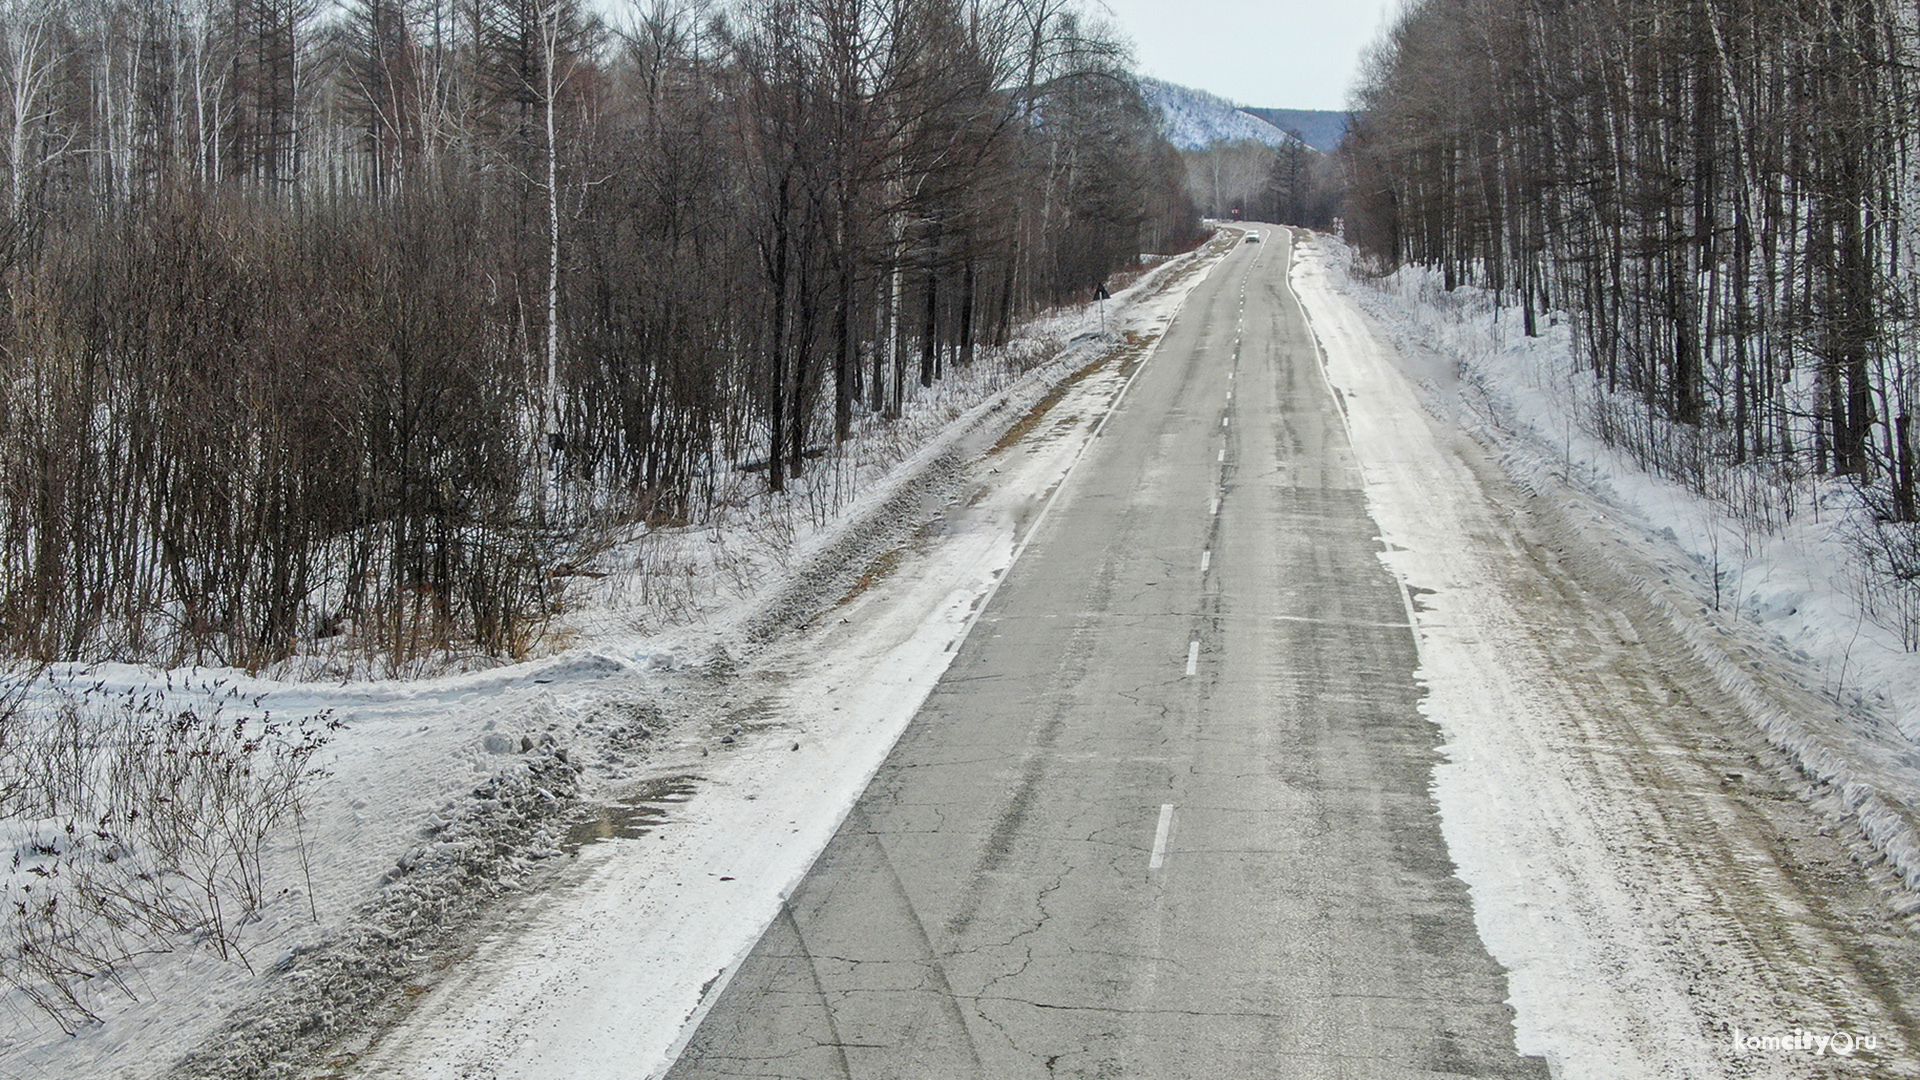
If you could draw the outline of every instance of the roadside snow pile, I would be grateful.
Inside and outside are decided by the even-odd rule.
[[[1469,286],[1446,292],[1438,273],[1410,267],[1377,282],[1350,275],[1351,251],[1329,237],[1317,237],[1335,286],[1373,315],[1422,370],[1420,384],[1427,409],[1458,422],[1499,451],[1507,472],[1532,493],[1570,488],[1609,507],[1615,525],[1655,560],[1661,580],[1644,580],[1641,587],[1760,726],[1815,786],[1815,798],[1838,818],[1853,820],[1910,891],[1920,892],[1920,666],[1906,617],[1868,570],[1857,539],[1871,525],[1870,514],[1844,483],[1817,479],[1788,481],[1750,469],[1726,469],[1706,481],[1711,498],[1656,474],[1595,434],[1594,418],[1608,412],[1614,421],[1637,404],[1610,399],[1577,359],[1567,325],[1542,325],[1539,338],[1526,338],[1517,310],[1498,311],[1489,292]],[[1743,625],[1776,643],[1782,673],[1829,703],[1831,714],[1811,717],[1787,711],[1723,646]]]
[[[542,755],[520,763],[474,789],[470,808],[429,824],[433,842],[411,848],[384,877],[392,883],[367,903],[341,932],[310,946],[295,946],[272,967],[278,978],[267,992],[231,1016],[221,1035],[188,1054],[169,1075],[198,1078],[246,1078],[271,1075],[286,1061],[311,1062],[347,1026],[360,1022],[424,973],[434,948],[446,945],[486,902],[523,884],[537,859],[555,854],[564,829],[563,814],[579,787],[579,776],[562,756]]]
[[[379,1016],[405,1014],[437,958],[481,933],[495,897],[575,880],[586,860],[559,857],[600,836],[629,837],[657,825],[663,814],[709,818],[716,812],[693,794],[714,776],[736,776],[744,753],[768,721],[766,676],[746,666],[786,629],[804,624],[852,593],[874,558],[914,537],[961,483],[962,463],[993,444],[1057,383],[1165,321],[1170,285],[1230,248],[1232,236],[1157,267],[1105,305],[1074,307],[1023,328],[1022,338],[1007,349],[955,368],[890,423],[866,422],[850,451],[810,464],[809,474],[780,496],[748,492],[765,477],[745,477],[717,524],[637,532],[569,579],[566,613],[552,627],[549,655],[517,664],[426,679],[349,682],[302,679],[294,667],[268,679],[222,670],[64,664],[51,670],[33,692],[42,703],[83,692],[102,701],[147,701],[160,716],[177,712],[201,687],[220,686],[226,720],[244,733],[278,717],[290,732],[323,723],[330,740],[301,760],[314,778],[301,795],[297,817],[260,838],[255,899],[231,934],[231,963],[191,934],[144,947],[130,972],[72,972],[90,1018],[71,1037],[18,988],[0,998],[10,1006],[0,1027],[0,1074],[21,1077],[247,1076],[320,1065],[314,1055]],[[812,759],[815,747],[751,747],[752,759],[767,770]],[[741,807],[782,813],[743,794]],[[832,761],[861,757],[822,747]]]

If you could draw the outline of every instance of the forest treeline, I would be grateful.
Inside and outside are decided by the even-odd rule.
[[[1186,165],[1188,194],[1206,216],[1218,219],[1280,223],[1327,231],[1336,228],[1346,191],[1342,163],[1296,139],[1277,147],[1251,140],[1218,144],[1181,153]]]
[[[1731,475],[1772,477],[1773,494],[1748,493],[1748,509],[1765,516],[1791,511],[1783,485],[1819,475],[1853,479],[1874,519],[1870,552],[1894,578],[1920,584],[1914,407],[1920,403],[1916,326],[1915,150],[1920,150],[1915,9],[1885,0],[1598,0],[1422,0],[1408,8],[1371,58],[1357,94],[1358,118],[1342,153],[1351,179],[1346,226],[1356,244],[1382,264],[1439,267],[1447,285],[1479,284],[1516,309],[1530,335],[1550,310],[1571,315],[1579,354],[1611,396],[1639,407],[1602,412],[1605,433],[1670,474],[1711,489]]]
[[[1086,297],[1115,268],[1198,239],[1181,163],[1136,90],[1124,50],[1073,0],[647,0],[614,17],[574,0],[0,0],[0,489],[0,650],[40,658],[113,658],[264,666],[318,638],[347,634],[393,658],[459,643],[511,655],[550,603],[559,555],[608,521],[698,521],[742,474],[777,491],[862,426],[898,416],[912,396],[1001,342],[1035,310]]]

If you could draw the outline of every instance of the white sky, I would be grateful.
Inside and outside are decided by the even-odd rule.
[[[1103,0],[1106,7],[1133,40],[1143,73],[1226,97],[1239,104],[1258,107],[1339,110],[1345,108],[1360,52],[1383,30],[1388,14],[1400,6],[1393,0]]]

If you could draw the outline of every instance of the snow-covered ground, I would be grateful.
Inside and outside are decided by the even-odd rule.
[[[1448,741],[1434,784],[1450,849],[1472,893],[1483,940],[1509,973],[1519,1046],[1565,1077],[1911,1075],[1917,1064],[1902,1032],[1914,951],[1910,925],[1920,764],[1911,742],[1920,666],[1895,635],[1870,625],[1846,591],[1848,555],[1831,518],[1803,514],[1784,532],[1760,536],[1711,504],[1634,466],[1578,426],[1583,388],[1563,332],[1527,341],[1511,314],[1497,322],[1485,295],[1445,292],[1414,271],[1380,284],[1349,278],[1345,248],[1328,237],[1303,245],[1294,281],[1324,349],[1329,379],[1349,420],[1388,565],[1409,588],[1409,612],[1419,628],[1426,709]],[[1851,1060],[1811,1040],[1780,1051],[1781,1034],[1847,1035]],[[1770,1053],[1734,1048],[1745,1037],[1776,1038]]]
[[[859,457],[781,501],[739,506],[724,527],[634,537],[604,558],[605,578],[583,578],[544,658],[444,678],[347,684],[250,678],[236,672],[101,665],[55,670],[52,680],[107,699],[131,693],[184,702],[216,685],[230,715],[329,716],[344,723],[322,755],[327,775],[306,800],[303,861],[290,833],[275,837],[266,861],[272,897],[241,937],[245,964],[190,947],[144,958],[125,986],[82,988],[99,1021],[68,1037],[16,993],[0,1013],[0,1077],[228,1075],[260,1068],[329,1074],[371,1049],[376,1062],[430,1047],[441,1062],[527,1063],[528,1075],[573,1076],[599,1010],[621,1009],[623,1076],[663,1058],[706,984],[753,941],[885,755],[1091,429],[1185,296],[1232,244],[1229,237],[1153,270],[1106,305],[1060,313],[1028,329],[1029,349],[1048,357],[1023,374],[981,364],[976,374],[957,370],[892,430],[875,427]],[[377,1016],[436,1028],[431,1038],[339,1044]],[[1008,449],[994,444],[1023,421],[1041,425]],[[570,968],[552,961],[587,949],[603,963]],[[905,554],[931,547],[939,557],[906,560],[910,573],[887,573]],[[434,964],[478,953],[446,980]]]

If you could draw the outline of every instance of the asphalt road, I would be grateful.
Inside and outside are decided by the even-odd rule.
[[[722,992],[671,1073],[671,1077],[908,1078],[1138,1077],[1151,1078],[1546,1076],[1544,1065],[1515,1054],[1505,979],[1478,939],[1466,889],[1453,873],[1429,789],[1439,734],[1421,715],[1407,600],[1375,556],[1380,547],[1345,430],[1287,278],[1287,233],[1265,228],[1266,244],[1244,244],[1200,286],[1066,485],[939,685],[801,887]]]

